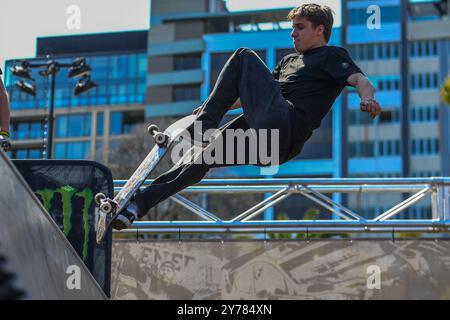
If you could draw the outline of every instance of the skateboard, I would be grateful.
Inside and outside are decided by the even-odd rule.
[[[164,132],[160,132],[159,128],[155,125],[150,125],[147,130],[154,140],[156,144],[149,153],[114,199],[107,198],[102,192],[95,195],[95,201],[99,207],[100,216],[97,229],[96,238],[97,243],[102,243],[111,226],[112,222],[129,202],[133,196],[138,190],[152,171],[164,156],[172,144],[174,142],[181,137],[187,127],[195,121],[197,115],[189,115],[177,121],[168,127]]]

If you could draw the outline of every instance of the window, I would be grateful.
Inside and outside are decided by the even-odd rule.
[[[432,40],[431,43],[431,53],[433,56],[437,56],[438,53],[437,50],[438,52],[437,47],[437,42],[436,40]]]
[[[431,86],[431,77],[429,73],[428,73],[424,76],[426,76],[425,87],[426,88],[430,88]]]
[[[431,154],[431,143],[430,139],[424,139],[423,141],[424,149],[424,153],[427,154]]]
[[[387,155],[392,155],[392,150],[393,152],[392,147],[392,141],[387,141]]]
[[[176,55],[174,58],[174,70],[176,71],[180,70],[199,69],[201,68],[201,54],[186,54],[184,55]]]
[[[350,142],[349,145],[349,156],[352,157],[356,157],[357,155],[356,147],[356,143],[354,142]]]
[[[56,159],[88,159],[90,156],[90,142],[71,142],[67,143],[55,143],[55,147],[54,154]]]
[[[382,111],[380,115],[379,122],[382,123],[389,123],[393,121],[393,115],[392,111]]]
[[[383,59],[385,56],[385,54],[383,52],[385,48],[386,44],[387,43],[382,43],[377,46],[378,48],[378,58],[379,58]]]
[[[14,159],[41,159],[42,157],[42,150],[40,149],[20,149],[18,150],[14,150],[10,151],[10,157]]]
[[[99,112],[98,114],[97,112],[97,118],[96,131],[96,135],[99,136],[103,136],[104,132],[104,114],[103,112]]]
[[[71,137],[83,137],[91,135],[91,114],[77,114],[75,115],[62,115],[56,117],[56,137],[60,138]]]
[[[357,8],[348,10],[349,18],[349,25],[366,25],[368,19],[371,13],[367,13],[366,8]],[[389,23],[396,22],[400,21],[400,6],[383,6],[381,9],[381,23]]]
[[[43,137],[44,129],[44,122],[12,122],[10,128],[10,133],[12,138],[20,140],[21,139],[39,139]]]
[[[198,85],[176,85],[178,86],[173,86],[173,101],[182,101],[199,100],[200,98],[200,86]]]
[[[131,111],[129,112],[112,112],[111,115],[110,134],[115,135],[128,134],[132,132],[136,127],[144,122],[145,115],[145,111]]]
[[[430,121],[432,120],[431,117],[431,109],[432,108],[428,107],[426,109],[426,121]]]
[[[399,56],[399,45],[398,43],[394,43],[392,44],[393,48],[392,53],[393,51],[393,56],[391,57],[396,58],[400,57]]]
[[[420,74],[418,76],[418,83],[417,85],[419,89],[422,89],[423,87],[423,76],[424,75]]]
[[[382,156],[385,154],[384,146],[384,142],[383,141],[379,141],[378,144],[379,151],[379,155]]]

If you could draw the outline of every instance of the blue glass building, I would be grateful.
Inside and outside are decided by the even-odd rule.
[[[221,0],[153,0],[151,6],[151,29],[147,32],[138,32],[140,40],[132,41],[131,33],[123,34],[127,41],[113,41],[111,37],[121,37],[121,34],[90,35],[90,39],[71,37],[39,39],[36,59],[41,60],[49,51],[57,58],[70,60],[80,55],[86,56],[93,70],[92,79],[99,84],[98,88],[76,98],[71,93],[74,84],[61,73],[57,79],[55,145],[54,155],[58,158],[92,158],[108,164],[108,154],[112,154],[115,141],[128,134],[137,123],[158,123],[163,119],[169,123],[190,113],[207,98],[222,67],[232,52],[240,47],[249,47],[256,51],[271,70],[285,54],[293,52],[290,25],[285,19],[291,8],[240,12],[228,12]],[[439,87],[448,74],[450,54],[450,26],[448,1],[424,1],[419,4],[404,0],[383,0],[377,1],[343,0],[342,5],[342,26],[333,28],[330,44],[345,47],[377,89],[376,97],[384,111],[375,121],[359,110],[359,96],[353,88],[346,89],[297,157],[273,171],[247,166],[210,170],[210,177],[385,177],[450,175],[449,109],[439,102]],[[15,89],[11,77],[6,72],[6,82],[12,99],[14,148],[12,157],[40,157],[48,102],[48,83],[37,75],[38,99],[26,97]],[[334,194],[334,200],[347,202],[348,206],[368,217],[380,213],[400,199],[401,195],[368,195],[356,194],[344,199]],[[293,215],[312,206],[304,197],[292,196],[265,213],[268,219],[281,212]],[[424,201],[411,211],[414,217],[423,217],[430,214],[430,204]],[[230,112],[230,118],[241,110]]]
[[[442,17],[449,13],[439,9],[438,1],[428,1],[417,4],[405,0],[404,4],[409,10],[403,10],[401,0],[361,1],[342,1],[342,26],[333,28],[330,44],[345,47],[377,89],[376,97],[384,111],[375,121],[359,111],[359,95],[351,87],[340,97],[298,157],[273,172],[263,172],[260,168],[249,166],[212,170],[211,177],[301,176],[306,177],[384,177],[448,175],[448,133],[448,110],[439,103],[439,86],[448,73],[450,22]],[[152,17],[149,35],[149,75],[147,83],[149,95],[146,105],[146,117],[152,119],[160,117],[178,117],[189,113],[206,99],[214,84],[220,70],[232,52],[240,47],[250,47],[258,53],[271,70],[285,54],[293,52],[290,34],[290,23],[285,20],[290,9],[263,10],[246,12],[227,12],[219,1],[200,1],[177,1],[177,6],[168,6],[166,1],[152,1]],[[345,199],[349,206],[369,217],[380,213],[397,201],[401,195],[384,196],[369,196],[359,194]],[[293,207],[306,207],[304,198],[291,197],[275,208],[276,212],[292,212]],[[420,203],[413,212],[416,218],[430,213],[429,203]],[[402,21],[401,11],[410,13]],[[183,61],[193,62],[186,65]],[[335,200],[342,200],[336,195]]]
[[[38,38],[36,58],[26,60],[34,64],[45,63],[47,55],[61,63],[72,63],[74,59],[80,56],[85,57],[87,63],[92,69],[91,78],[99,86],[76,97],[73,92],[77,79],[68,79],[66,70],[62,69],[57,75],[55,89],[55,117],[53,159],[95,159],[106,163],[109,146],[125,135],[130,133],[135,126],[144,121],[144,106],[146,91],[147,57],[147,31],[134,31],[102,34]],[[10,96],[12,116],[11,131],[14,147],[11,153],[11,158],[42,158],[47,130],[48,109],[50,105],[50,78],[38,75],[39,69],[32,69],[32,76],[35,80],[36,98],[21,92],[15,85],[18,78],[11,76],[9,69],[16,61],[11,60],[6,62],[5,83]]]

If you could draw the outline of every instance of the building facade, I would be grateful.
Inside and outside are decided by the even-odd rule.
[[[448,74],[450,27],[445,1],[416,4],[398,0],[359,1],[342,1],[342,26],[333,28],[330,44],[345,47],[377,89],[376,97],[383,109],[382,114],[374,120],[359,111],[359,95],[351,87],[337,100],[332,109],[307,143],[299,156],[284,165],[272,176],[321,177],[366,177],[437,176],[449,174],[447,137],[449,132],[447,107],[439,103],[439,87]],[[248,12],[229,12],[217,1],[166,1],[152,1],[152,16],[148,50],[149,66],[147,89],[146,118],[179,117],[188,114],[206,99],[213,86],[222,67],[232,52],[240,47],[249,47],[258,53],[271,70],[285,54],[293,52],[290,25],[285,19],[290,9],[263,10]],[[379,214],[400,200],[403,195],[395,194],[391,196],[381,195],[353,195],[344,200],[349,206],[369,217]],[[265,176],[258,167],[251,166],[214,169],[213,177],[254,177]],[[303,206],[304,198],[292,197],[275,207],[275,211],[288,213],[294,206]],[[424,200],[407,213],[418,219],[430,214],[430,203]],[[339,195],[334,195],[334,200],[343,201]]]
[[[38,38],[36,58],[25,60],[30,63],[37,64],[48,62],[47,55],[60,63],[71,64],[76,57],[85,57],[88,65],[92,68],[91,78],[99,86],[77,96],[73,92],[77,80],[67,78],[67,70],[62,69],[56,76],[54,99],[55,113],[52,159],[94,159],[108,165],[111,161],[109,155],[116,145],[125,137],[130,134],[135,126],[144,122],[145,87],[147,70],[147,31],[134,31],[103,34]],[[49,77],[43,77],[38,74],[39,69],[32,69],[32,76],[35,80],[36,93],[35,97],[22,92],[14,84],[20,79],[11,75],[9,68],[16,63],[13,59],[6,62],[5,83],[11,100],[11,132],[14,143],[11,158],[45,158],[45,149],[50,101],[50,84]]]
[[[431,1],[414,4],[404,0],[382,0],[378,1],[344,0],[342,4],[342,25],[333,28],[330,44],[345,47],[377,89],[376,97],[384,111],[374,121],[366,114],[359,111],[359,95],[350,87],[343,92],[299,155],[273,172],[266,172],[255,166],[243,166],[212,170],[209,177],[394,177],[409,176],[413,177],[450,175],[449,109],[439,101],[440,86],[449,73],[450,45],[449,1]],[[151,27],[148,32],[145,46],[112,48],[107,52],[87,46],[82,52],[58,52],[56,56],[72,58],[80,54],[86,55],[93,69],[92,79],[100,84],[98,88],[78,98],[71,97],[69,90],[75,85],[62,78],[59,82],[64,83],[56,95],[56,122],[54,154],[56,158],[91,158],[110,164],[110,155],[114,155],[114,145],[139,122],[159,123],[163,120],[168,123],[189,114],[206,100],[223,66],[233,51],[241,47],[249,47],[257,53],[271,70],[284,55],[293,53],[290,22],[285,20],[290,8],[240,12],[228,12],[221,0],[153,0],[151,4]],[[6,83],[10,91],[13,113],[13,138],[16,134],[13,157],[38,157],[42,143],[41,128],[45,123],[46,83],[37,83],[42,87],[40,99],[33,100],[16,91],[6,72]],[[369,218],[384,211],[401,200],[404,194],[376,195],[356,194],[343,198],[335,193],[334,200],[346,203],[351,208]],[[299,219],[295,212],[302,212],[315,205],[302,196],[292,196],[266,212],[265,217],[270,218],[282,213]],[[412,218],[429,217],[430,203],[424,200],[407,213]],[[45,44],[38,47],[38,59],[45,54]],[[235,110],[227,114],[227,119],[243,111]]]

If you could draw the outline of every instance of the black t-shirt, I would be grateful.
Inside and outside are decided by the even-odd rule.
[[[352,73],[360,73],[364,74],[351,58],[348,53],[344,48],[333,46],[323,46],[306,51],[303,55],[296,53],[285,56],[278,64],[272,73],[275,79],[279,81],[284,98],[293,104],[297,112],[300,112],[307,120],[311,130],[318,128],[323,118],[327,114],[335,100],[339,95],[345,86],[349,85],[346,80]]]

